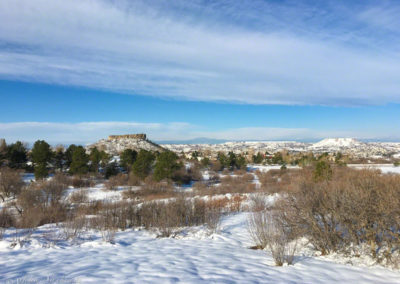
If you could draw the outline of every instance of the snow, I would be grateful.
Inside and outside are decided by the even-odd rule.
[[[312,145],[312,148],[334,147],[344,147],[348,148],[351,147],[355,147],[363,144],[365,144],[353,138],[326,138]]]
[[[238,213],[224,217],[219,232],[210,235],[201,227],[191,228],[177,238],[156,238],[154,234],[141,230],[127,230],[116,233],[115,244],[105,243],[98,233],[92,232],[78,243],[67,241],[60,241],[51,246],[45,245],[46,239],[42,236],[57,229],[53,224],[40,227],[23,246],[9,247],[10,240],[0,241],[0,282],[21,283],[25,281],[48,283],[59,281],[63,283],[97,283],[101,282],[124,283],[174,283],[178,282],[189,283],[356,283],[399,283],[400,271],[394,271],[380,267],[356,266],[337,263],[330,259],[312,256],[307,253],[299,253],[293,266],[275,267],[270,253],[264,251],[248,249],[252,244],[246,229],[247,213]],[[12,230],[7,230],[6,239],[12,239]]]
[[[26,183],[28,184],[32,182],[33,181],[35,181],[35,177],[33,173],[23,173],[22,176],[22,180]]]
[[[392,164],[349,164],[348,166],[353,168],[360,169],[377,169],[381,170],[382,173],[386,174],[390,173],[395,174],[400,174],[400,167],[397,167]]]
[[[248,170],[252,172],[259,170],[259,171],[263,172],[267,172],[271,170],[277,170],[281,169],[282,166],[280,165],[255,165],[249,164],[247,167]],[[300,167],[299,166],[295,166],[287,165],[286,168],[289,169],[300,169]]]

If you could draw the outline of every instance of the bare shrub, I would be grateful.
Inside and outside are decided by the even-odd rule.
[[[113,220],[114,224],[120,224],[119,226],[133,227],[134,226],[141,226],[156,231],[159,237],[169,237],[174,236],[184,227],[196,225],[207,224],[211,230],[217,230],[220,216],[220,207],[200,199],[188,199],[181,195],[176,198],[165,201],[153,201],[142,203],[139,207],[131,203],[126,203],[120,211],[116,213],[117,219]],[[125,225],[122,220],[126,220]]]
[[[106,227],[105,229],[101,230],[102,237],[103,241],[114,244],[115,243],[115,239],[116,229],[113,227]]]
[[[215,233],[219,230],[220,225],[221,221],[221,217],[222,213],[220,208],[214,208],[216,209],[206,210],[205,215],[205,223],[210,232]]]
[[[277,266],[281,266],[285,263],[289,264],[293,264],[295,254],[297,247],[297,242],[291,236],[287,229],[275,214],[271,211],[262,211],[253,212],[249,215],[248,224],[248,230],[251,237],[256,244],[255,248],[261,249],[268,248]]]
[[[284,217],[286,223],[294,230],[300,232],[307,237],[313,246],[323,254],[334,252],[349,253],[350,248],[354,249],[365,243],[370,247],[371,256],[378,262],[395,266],[397,261],[392,260],[394,255],[398,252],[400,245],[400,177],[395,175],[384,175],[377,171],[365,170],[353,170],[339,167],[333,169],[332,178],[321,181],[315,181],[312,172],[305,170],[297,182],[298,188],[281,201],[281,207],[286,209]]]
[[[262,193],[258,193],[250,196],[251,206],[251,211],[256,212],[262,211],[269,208],[266,199],[266,195]]]
[[[277,193],[288,192],[292,191],[297,187],[295,182],[302,173],[300,170],[294,169],[289,170],[270,170],[267,172],[263,172],[257,171],[256,174],[261,184],[260,190],[267,193],[272,194]]]
[[[196,182],[193,186],[193,191],[197,193],[196,194],[204,195],[207,194],[207,193],[210,188],[211,187],[207,186],[208,185],[202,182]]]
[[[110,190],[114,190],[118,189],[119,186],[127,186],[129,182],[129,176],[126,174],[120,173],[114,176],[111,176],[105,184],[105,187]]]
[[[62,173],[59,172],[55,174],[52,179],[53,179],[53,181],[59,184],[61,184],[66,188],[70,185],[72,185],[72,181],[71,177],[63,173]]]
[[[0,196],[4,202],[6,197],[14,197],[20,193],[24,185],[24,183],[21,178],[20,172],[6,167],[1,167],[0,170]]]
[[[74,175],[71,179],[70,184],[75,188],[89,187],[94,186],[94,181],[92,180],[88,177],[78,175]]]
[[[68,240],[72,239],[73,240],[80,237],[86,224],[86,220],[84,216],[79,216],[63,223],[62,228],[63,233],[64,237]]]
[[[16,208],[20,215],[20,219],[19,226],[27,228],[31,228],[48,223],[61,222],[65,220],[67,216],[67,206],[62,201],[65,191],[65,185],[55,180],[48,181],[43,181],[34,183],[21,192],[15,205]]]
[[[150,178],[146,178],[144,184],[140,190],[130,190],[123,193],[125,198],[129,198],[134,200],[139,199],[147,201],[170,198],[177,196],[177,192],[174,191],[172,184],[166,181],[156,182]]]
[[[0,212],[0,227],[3,228],[7,228],[15,226],[15,219],[9,212],[7,208],[3,207]]]
[[[128,185],[131,186],[139,186],[141,183],[141,179],[139,177],[132,173],[129,173],[128,178]]]
[[[243,201],[247,199],[247,198],[248,197],[237,194],[232,197],[230,201],[230,212],[240,212],[241,210],[241,206]]]
[[[88,197],[88,193],[86,189],[82,189],[75,191],[70,195],[69,200],[72,203],[77,203],[79,204],[86,203],[89,201]]]
[[[269,225],[268,214],[267,215],[265,211],[255,211],[257,212],[253,212],[249,215],[248,224],[248,231],[250,236],[255,244],[255,248],[263,249],[267,247],[269,241],[268,234]]]

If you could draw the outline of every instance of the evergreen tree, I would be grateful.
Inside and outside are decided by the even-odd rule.
[[[77,174],[81,175],[82,174],[86,174],[88,171],[88,166],[89,158],[85,150],[82,146],[75,146],[75,148],[72,153],[72,160],[70,166],[70,173],[73,174]]]
[[[70,166],[72,162],[72,158],[74,150],[79,146],[74,145],[76,144],[71,144],[67,149],[65,152],[65,163],[67,167],[71,167]]]
[[[111,156],[104,151],[102,151],[104,150],[100,151],[100,166],[103,168],[105,168],[108,164],[111,158]]]
[[[54,164],[55,169],[60,170],[62,171],[64,167],[65,156],[64,149],[62,146],[57,146],[57,147],[53,154]]]
[[[0,139],[0,167],[2,166],[7,156],[7,145],[5,139]]]
[[[273,155],[272,159],[272,163],[275,164],[280,164],[280,165],[284,164],[284,162],[283,157],[281,152],[277,152]]]
[[[261,164],[264,158],[263,157],[261,153],[259,152],[258,151],[257,155],[253,155],[252,160],[253,158],[253,163],[257,164]]]
[[[120,158],[120,165],[128,172],[136,160],[138,154],[137,151],[130,149],[126,149],[121,153]]]
[[[332,170],[330,164],[326,161],[322,160],[317,162],[315,167],[314,174],[314,179],[317,181],[327,181],[331,180],[332,176]]]
[[[110,163],[105,166],[104,173],[105,178],[108,179],[109,177],[117,175],[119,172],[118,166],[115,162],[111,162],[113,163]]]
[[[236,154],[231,151],[231,152],[228,153],[228,168],[229,166],[230,170],[232,170],[236,167]]]
[[[236,162],[236,167],[239,169],[246,170],[247,162],[246,163],[246,158],[244,156],[240,155],[238,157],[237,155]]]
[[[52,152],[49,144],[43,140],[39,140],[34,143],[31,154],[32,161],[34,165],[34,169],[35,177],[36,179],[40,179],[44,178],[48,176],[48,169],[47,165],[51,160],[52,156]]]
[[[102,155],[100,151],[95,147],[93,149],[92,147],[90,154],[89,153],[90,166],[90,170],[94,172],[98,172],[100,163],[101,161]]]
[[[221,169],[225,169],[224,168],[229,166],[229,163],[228,158],[223,152],[219,152],[217,155],[217,159],[219,162],[221,166]]]
[[[27,150],[25,146],[22,142],[18,141],[16,143],[10,144],[7,148],[7,153],[6,157],[8,161],[11,168],[23,168],[26,166],[27,158]]]
[[[135,175],[141,178],[145,178],[147,176],[151,173],[152,165],[155,159],[155,158],[154,154],[149,151],[144,150],[140,150],[138,154],[137,158],[132,167],[132,170]]]
[[[174,153],[170,151],[168,151],[161,153],[157,158],[157,159],[154,170],[154,177],[156,181],[159,181],[165,179],[172,179],[173,176],[175,172],[179,170],[182,166],[182,164],[178,162],[178,156]]]
[[[201,165],[204,167],[208,167],[210,164],[210,159],[208,157],[204,157],[201,161]]]

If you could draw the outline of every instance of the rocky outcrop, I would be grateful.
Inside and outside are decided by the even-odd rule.
[[[146,134],[128,134],[124,135],[110,135],[108,138],[108,140],[112,140],[129,139],[146,140]]]
[[[97,142],[86,147],[87,151],[90,151],[91,148],[97,147],[97,149],[102,150],[109,154],[113,155],[117,155],[127,149],[132,149],[138,151],[142,149],[145,150],[162,152],[166,150],[161,146],[147,139],[146,134],[127,134],[125,135],[111,135],[106,139],[102,139]]]

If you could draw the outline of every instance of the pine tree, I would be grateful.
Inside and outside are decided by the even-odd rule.
[[[101,160],[101,152],[95,147],[93,148],[92,148],[90,153],[89,155],[89,159],[91,163],[90,168],[90,170],[94,172],[98,172],[99,167]]]
[[[138,154],[137,151],[130,149],[126,149],[121,153],[120,158],[120,165],[128,172],[136,160]]]
[[[39,140],[34,143],[31,154],[32,161],[34,165],[34,169],[35,177],[36,179],[40,179],[44,178],[48,176],[48,169],[47,165],[51,160],[52,156],[52,152],[49,144],[43,140]]]
[[[157,159],[154,170],[154,176],[155,180],[159,181],[165,179],[172,179],[174,173],[179,170],[182,166],[182,164],[178,163],[178,157],[175,153],[168,151],[160,154],[157,158]]]
[[[27,150],[25,146],[22,142],[18,141],[16,143],[10,144],[7,148],[7,153],[6,157],[11,168],[23,168],[26,166],[27,158]]]
[[[75,148],[72,153],[72,160],[70,166],[70,173],[73,174],[79,174],[77,175],[86,174],[88,171],[88,166],[89,158],[85,150],[82,146],[75,146]]]
[[[132,167],[132,170],[135,175],[141,178],[145,178],[146,177],[151,173],[152,165],[155,159],[155,158],[154,154],[149,151],[144,150],[140,150],[138,154],[137,158]]]

